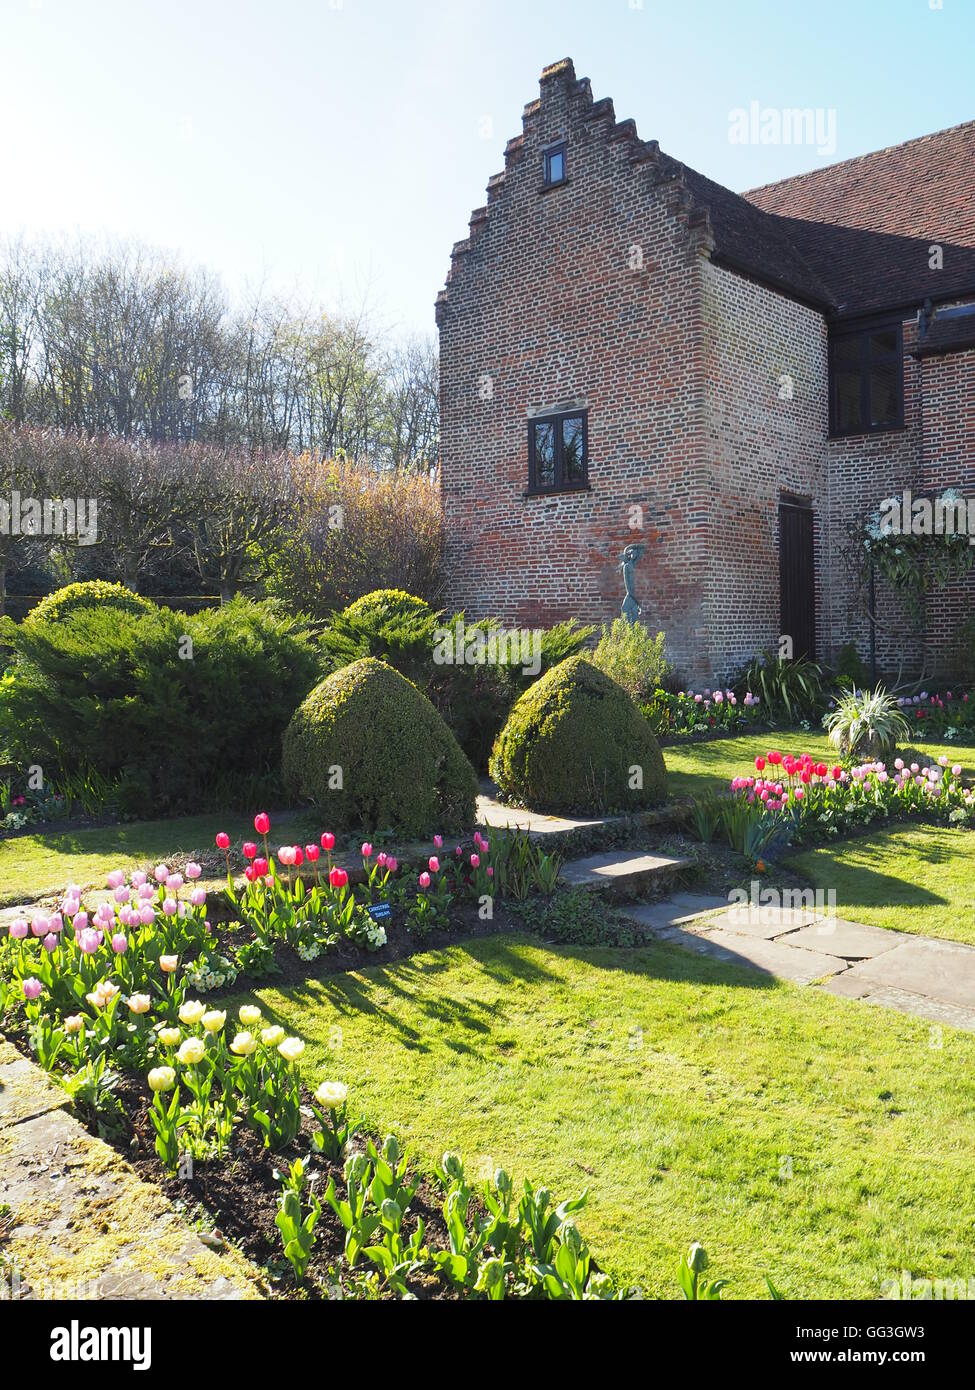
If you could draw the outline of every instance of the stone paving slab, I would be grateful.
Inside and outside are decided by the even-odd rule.
[[[66,1106],[67,1100],[65,1091],[50,1079],[44,1071],[17,1052],[10,1043],[0,1043],[0,1129]]]
[[[851,967],[850,975],[878,987],[904,990],[965,1009],[975,1006],[975,949],[961,944],[931,938],[911,937],[893,949],[871,959],[864,960]]]
[[[727,906],[724,912],[714,919],[714,925],[730,931],[769,940],[816,922],[816,913],[810,909],[788,908],[748,903]]]
[[[854,972],[850,970],[825,982],[822,989],[841,997],[854,998],[866,1003],[895,1009],[933,1023],[947,1025],[967,1031],[975,1032],[975,1004],[966,1007],[948,1003],[913,991],[873,985],[869,981],[853,978]]]
[[[674,926],[684,924],[709,915],[727,904],[727,896],[722,896],[687,893],[678,893],[661,902],[638,904],[626,907],[625,914],[627,918],[655,932]]]
[[[0,1201],[12,1209],[4,1253],[7,1277],[17,1284],[20,1296],[96,1299],[249,1299],[263,1296],[257,1271],[232,1246],[216,1252],[184,1223],[160,1189],[144,1181],[104,1142],[90,1135],[70,1112],[58,1107],[13,1123],[8,1115],[0,1123]],[[35,1074],[38,1090],[46,1078],[32,1063],[24,1062]]]
[[[908,934],[834,918],[824,918],[809,926],[805,926],[780,939],[791,945],[796,945],[807,949],[822,950],[847,960],[860,960],[870,958],[891,950],[901,943],[912,939]]]
[[[691,862],[687,859],[639,852],[611,851],[569,861],[562,866],[561,881],[569,885],[600,889],[606,888],[629,889],[647,886],[647,882],[689,866]]]
[[[803,985],[846,970],[846,962],[834,956],[790,946],[757,936],[735,933],[724,928],[691,930],[674,927],[660,933],[663,940],[729,963],[755,968],[775,977]]]

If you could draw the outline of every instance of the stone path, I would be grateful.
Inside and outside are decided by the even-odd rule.
[[[975,1032],[975,947],[939,939],[922,937],[834,918],[806,909],[728,906],[727,899],[684,893],[655,904],[642,904],[624,908],[625,915],[657,938],[724,961],[753,968],[800,985],[814,985],[836,995],[892,1008],[935,1022]]]
[[[11,1209],[0,1221],[5,1238],[0,1247],[0,1298],[163,1299],[250,1299],[262,1297],[257,1273],[233,1247],[212,1248],[186,1225],[159,1189],[143,1181],[110,1146],[89,1134],[71,1112],[64,1092],[38,1067],[5,1042],[0,1042],[0,1206]]]

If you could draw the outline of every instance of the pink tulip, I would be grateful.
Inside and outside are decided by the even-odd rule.
[[[289,867],[295,864],[296,856],[294,846],[281,846],[277,853],[277,858],[282,865]]]
[[[157,865],[154,871],[154,877],[157,883],[164,883],[169,875],[169,867],[162,863]]]
[[[116,889],[125,882],[125,876],[124,871],[120,869],[116,869],[107,875],[107,886],[112,889]]]
[[[373,852],[373,848],[372,844],[368,842],[364,842],[361,846],[361,853],[363,858],[367,859],[371,857]]]
[[[63,928],[63,920],[60,913],[56,912],[49,919],[48,923],[49,931],[54,934],[60,933]]]
[[[58,946],[58,938],[54,933],[49,933],[44,939],[43,944],[44,948],[51,954]]]
[[[128,949],[128,943],[126,935],[122,933],[115,933],[111,939],[111,946],[114,953],[118,955],[124,954]]]
[[[89,919],[88,914],[82,911],[76,914],[72,919],[72,925],[76,933],[82,931],[88,927]]]
[[[951,769],[953,777],[960,777],[962,774],[962,769],[961,765],[956,764]]]
[[[129,901],[131,891],[129,887],[125,885],[121,885],[115,888],[113,895],[114,900],[118,903],[124,903]]]
[[[438,834],[434,836],[434,844],[437,849],[442,849],[443,845],[443,836]]]
[[[177,901],[171,897],[166,897],[163,903],[163,911],[166,916],[173,916],[176,914],[178,906]]]
[[[11,924],[9,930],[10,936],[15,939],[22,939],[26,937],[29,931],[29,923],[24,919],[20,918],[14,920]]]
[[[470,861],[472,868],[477,869],[480,865],[480,856],[476,853],[472,853],[470,857]]]
[[[432,874],[439,871],[440,865],[439,859],[435,856],[433,856],[429,859],[428,866]]]
[[[33,977],[29,977],[23,981],[23,992],[26,998],[30,1000],[35,1000],[40,996],[43,987],[40,981]]]
[[[31,922],[31,932],[36,937],[42,937],[48,933],[48,919],[45,917],[36,917]]]
[[[90,928],[86,927],[79,933],[76,932],[76,939],[79,949],[83,954],[90,955],[94,954],[98,949],[100,944],[99,933]]]
[[[392,856],[387,857],[386,866],[390,875],[395,875],[398,868],[398,862],[396,858]]]
[[[147,874],[143,871],[135,871],[131,876],[131,882],[134,887],[138,888],[145,884],[147,880]]]
[[[198,907],[204,905],[206,901],[206,890],[201,887],[197,887],[192,891],[190,899],[191,903],[194,907]]]
[[[177,873],[173,873],[168,876],[166,880],[166,888],[172,892],[178,892],[183,885],[183,877]]]
[[[155,912],[153,906],[147,903],[141,909],[139,913],[139,918],[143,926],[149,926],[154,922],[155,916]]]
[[[430,874],[425,871],[420,874],[418,882],[421,889],[425,890],[429,888],[431,883],[431,879]]]
[[[186,877],[191,881],[199,878],[202,873],[202,867],[197,863],[190,861],[186,866]]]

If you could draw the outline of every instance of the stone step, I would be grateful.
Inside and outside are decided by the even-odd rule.
[[[560,877],[562,883],[571,887],[579,886],[599,890],[613,889],[630,891],[643,890],[667,879],[679,871],[692,866],[693,860],[639,851],[611,851],[568,861],[562,865]]]

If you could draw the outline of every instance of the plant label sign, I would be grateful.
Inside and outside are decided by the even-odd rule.
[[[370,905],[368,909],[369,915],[377,922],[385,922],[390,920],[391,916],[391,906],[388,900],[384,900],[377,903]]]

